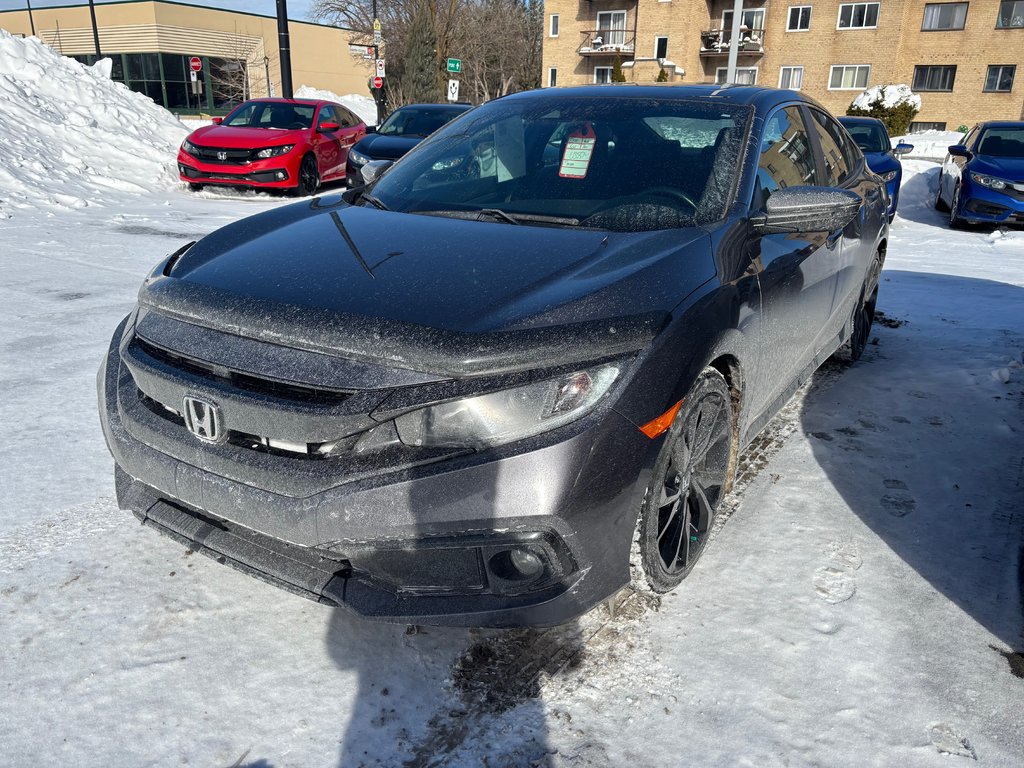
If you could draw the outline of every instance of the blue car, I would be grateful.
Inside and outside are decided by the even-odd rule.
[[[950,227],[973,223],[1002,224],[1024,224],[1024,121],[992,121],[974,125],[960,144],[950,146],[939,176],[939,183],[935,203],[937,209],[949,212]]]
[[[870,170],[882,178],[886,185],[889,200],[888,211],[889,222],[893,220],[896,212],[902,176],[902,167],[898,157],[913,150],[913,145],[901,142],[894,149],[884,123],[879,119],[867,117],[852,117],[845,116],[836,118],[846,129],[864,154]]]

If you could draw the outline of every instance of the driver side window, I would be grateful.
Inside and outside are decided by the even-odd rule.
[[[752,206],[754,210],[762,210],[773,192],[784,187],[812,184],[815,171],[814,159],[808,135],[799,109],[795,106],[779,110],[769,117],[763,128],[760,145],[760,152]]]

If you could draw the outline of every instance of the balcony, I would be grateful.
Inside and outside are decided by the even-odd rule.
[[[729,54],[732,40],[732,29],[714,29],[701,32],[701,43],[700,56],[705,57],[710,57]],[[760,56],[764,54],[764,28],[750,28],[743,24],[740,28],[738,55],[747,55]]]
[[[603,56],[611,57],[618,56],[630,59],[634,57],[636,29],[598,29],[581,32],[582,41],[577,50],[578,55],[598,57]]]

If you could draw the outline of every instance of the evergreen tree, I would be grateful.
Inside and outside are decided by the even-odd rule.
[[[611,82],[620,83],[626,82],[626,79],[622,70],[621,57],[617,54],[615,58],[611,75]]]
[[[668,82],[669,79],[667,71],[663,68],[661,68],[655,82]]]
[[[410,22],[406,55],[404,66],[407,74],[405,84],[406,96],[410,102],[433,103],[443,101],[443,94],[439,77],[440,70],[437,54],[437,42],[432,15],[426,3],[421,1],[416,7]]]

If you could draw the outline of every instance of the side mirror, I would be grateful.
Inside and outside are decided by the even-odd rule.
[[[375,160],[366,164],[359,170],[362,177],[364,184],[371,184],[381,176],[384,172],[393,165],[394,160]]]
[[[365,133],[369,135],[370,134],[374,134],[377,130],[376,126],[371,126],[367,125],[366,127],[365,125]]]
[[[948,151],[950,155],[958,157],[970,158],[972,155],[965,145],[961,144],[948,146]]]
[[[753,226],[765,233],[796,233],[833,232],[843,228],[858,214],[862,201],[860,196],[848,190],[828,187],[808,186],[795,186],[777,190],[770,195],[764,213],[752,219]]]
[[[325,122],[318,125],[317,132],[322,133],[328,133],[333,132],[339,130],[340,126],[337,122]]]
[[[223,117],[213,117],[212,120],[212,124],[216,125],[220,125],[223,121]]]
[[[893,150],[893,153],[898,156],[910,153],[914,149],[914,145],[909,144],[904,142],[900,142]]]

